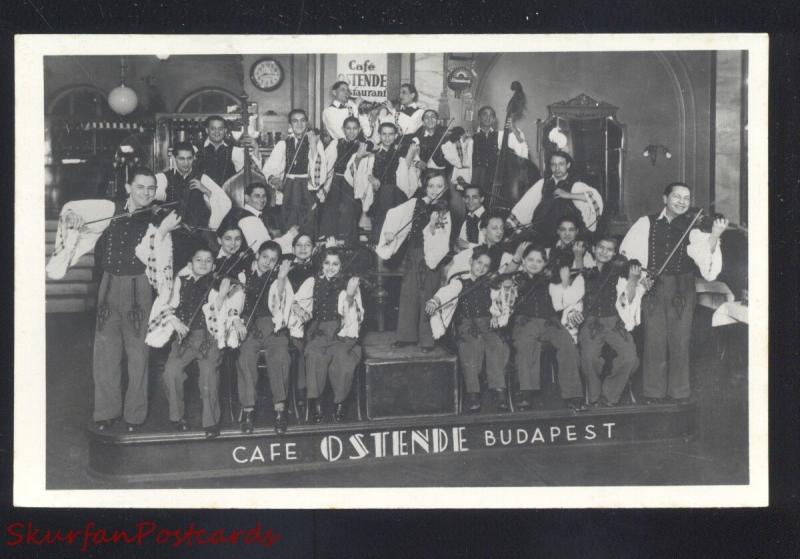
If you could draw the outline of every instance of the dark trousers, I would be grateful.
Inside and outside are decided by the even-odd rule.
[[[94,401],[94,421],[101,421],[113,419],[123,415],[126,422],[137,425],[144,423],[147,413],[148,365],[149,349],[145,342],[149,315],[152,304],[152,290],[145,275],[119,276],[104,273],[99,287],[99,302],[93,355]],[[121,388],[123,353],[127,359],[128,384],[124,397],[124,409]]]
[[[308,189],[309,180],[308,176],[303,178],[287,178],[284,185],[283,192],[283,202],[282,219],[284,228],[287,230],[294,225],[298,225],[303,231],[311,234],[314,239],[316,238],[316,225],[314,215],[310,211],[316,200],[315,193]]]
[[[169,406],[169,417],[171,421],[178,421],[184,418],[185,411],[184,392],[184,383],[187,377],[185,369],[192,361],[197,360],[199,374],[198,384],[202,402],[202,424],[204,428],[217,425],[220,419],[219,390],[219,367],[222,355],[214,338],[204,328],[191,331],[181,344],[177,339],[173,342],[163,375]]]
[[[491,389],[506,388],[505,375],[505,370],[509,360],[510,350],[497,331],[490,328],[490,317],[479,317],[460,320],[457,327],[458,337],[457,343],[460,368],[464,376],[467,393],[480,393],[479,375],[485,359],[488,384]]]
[[[483,167],[475,166],[472,170],[472,186],[479,186],[484,193],[488,193],[491,192],[492,184],[494,177],[494,167]],[[503,206],[503,201],[498,201],[495,202]],[[486,201],[487,207],[490,201],[487,197]]]
[[[639,365],[635,344],[630,333],[626,331],[618,316],[608,317],[587,317],[579,333],[581,367],[586,383],[589,403],[597,402],[601,394],[609,403],[618,403],[630,377]],[[604,345],[611,347],[616,354],[612,366],[611,372],[605,379],[601,378],[604,362],[602,351]]]
[[[530,318],[522,315],[516,317],[513,333],[513,339],[516,355],[516,364],[520,390],[539,390],[541,386],[541,375],[540,358],[542,342],[549,342],[556,350],[556,357],[561,395],[563,399],[583,397],[583,390],[579,374],[579,356],[577,348],[571,336],[557,319]]]
[[[344,401],[350,393],[356,367],[361,359],[361,348],[356,338],[343,338],[336,335],[341,326],[339,321],[312,322],[308,330],[308,341],[305,348],[305,362],[307,378],[307,390],[308,398],[317,398],[321,396],[324,390],[326,381],[329,377],[334,395],[334,402],[338,404]]]
[[[677,275],[661,275],[655,286],[643,299],[644,346],[643,359],[643,393],[646,398],[662,398],[668,395],[673,398],[687,398],[691,395],[690,386],[689,359],[690,339],[695,302],[695,281],[692,273]]]
[[[256,401],[256,386],[258,378],[258,362],[260,350],[265,350],[265,361],[272,397],[274,403],[282,402],[287,399],[290,365],[290,360],[288,350],[288,336],[284,333],[275,333],[273,320],[271,316],[255,318],[251,323],[247,337],[240,347],[237,365],[238,375],[238,388],[240,403],[244,408],[254,408]]]
[[[307,386],[305,363],[304,353],[305,347],[305,338],[300,338],[290,337],[291,344],[297,352],[298,357],[295,362],[296,364],[296,388],[300,391],[306,390]]]
[[[425,262],[423,247],[409,247],[404,262],[405,269],[401,285],[396,336],[396,341],[411,343],[417,343],[422,347],[433,347],[435,343],[430,324],[429,319],[424,310],[425,304],[435,293],[440,283],[440,271],[430,269]]]
[[[373,203],[369,210],[369,214],[371,219],[371,240],[374,244],[378,243],[386,214],[389,210],[409,200],[405,193],[396,186],[392,184],[382,184],[375,194]]]
[[[361,214],[361,201],[355,199],[353,187],[345,180],[344,176],[338,174],[333,177],[330,189],[322,206],[319,227],[319,236],[331,237],[351,243],[358,240],[358,224]]]

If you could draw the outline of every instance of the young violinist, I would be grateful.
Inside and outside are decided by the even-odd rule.
[[[552,248],[548,249],[548,260],[552,262],[564,263],[574,270],[590,269],[594,267],[595,263],[594,259],[591,254],[587,249],[587,244],[584,240],[579,238],[578,220],[573,217],[563,217],[558,221],[556,230],[557,240]]]
[[[344,137],[330,143],[326,149],[326,158],[330,168],[325,186],[325,197],[321,212],[318,236],[326,238],[331,237],[351,243],[358,240],[358,225],[363,206],[362,198],[366,195],[372,196],[372,188],[364,189],[356,193],[353,174],[351,168],[356,165],[356,160],[364,159],[371,144],[359,141],[360,127],[358,119],[354,117],[347,117],[343,124]]]
[[[495,312],[500,288],[487,278],[491,263],[488,247],[478,246],[471,250],[470,272],[453,279],[426,302],[425,310],[430,319],[434,335],[443,335],[454,311],[456,325],[459,368],[463,372],[466,389],[465,405],[468,411],[475,412],[481,409],[479,376],[485,360],[488,384],[498,410],[505,411],[509,410],[505,375],[510,353],[509,347],[497,330],[504,325],[498,321],[500,314]],[[456,308],[448,313],[448,306]]]
[[[447,139],[442,144],[441,151],[448,163],[452,166],[452,170],[450,178],[451,184],[455,186],[457,190],[462,191],[465,187],[465,185],[472,184],[473,180],[472,176],[473,152],[474,140],[466,134],[464,128],[460,127],[453,127],[450,132]],[[481,189],[481,185],[476,181],[475,186]]]
[[[255,418],[256,390],[259,354],[264,349],[266,357],[265,361],[273,402],[275,417],[274,431],[280,435],[285,433],[288,425],[286,402],[288,395],[290,364],[287,335],[285,330],[291,301],[291,290],[286,281],[290,265],[289,261],[280,262],[282,250],[275,241],[267,241],[259,247],[256,260],[245,278],[245,301],[241,315],[233,323],[241,341],[237,363],[239,400],[242,406],[241,429],[243,433],[252,432]]]
[[[216,229],[230,209],[232,204],[230,199],[223,189],[208,176],[196,167],[194,146],[188,142],[178,142],[173,146],[171,161],[175,166],[156,175],[157,191],[154,199],[165,202],[179,202],[177,209],[182,218],[185,225]],[[174,270],[181,270],[189,261],[191,257],[190,252],[195,244],[192,236],[186,229],[180,228],[173,234]],[[207,241],[213,241],[213,234],[204,232],[199,235]]]
[[[612,237],[600,237],[595,244],[597,267],[584,269],[582,273],[586,287],[582,311],[575,311],[567,319],[575,326],[580,325],[579,340],[581,367],[586,385],[589,406],[613,407],[618,404],[627,383],[639,364],[635,343],[630,332],[639,322],[641,299],[645,291],[641,282],[641,265],[636,261],[628,261],[616,257],[618,241]],[[606,344],[616,353],[610,374],[602,378],[603,363],[602,350]]]
[[[293,254],[288,257],[291,263],[288,278],[293,293],[297,293],[303,283],[315,274],[313,261],[314,245],[310,235],[301,232],[293,241]],[[294,360],[296,373],[295,386],[298,392],[297,401],[299,415],[304,418],[307,398],[307,384],[304,353],[305,347],[305,333],[303,328],[290,330],[290,342],[296,353],[297,359]]]
[[[461,250],[483,244],[485,240],[483,229],[481,226],[481,218],[486,211],[484,204],[485,197],[483,191],[476,185],[472,185],[466,184],[463,189],[462,196],[466,211],[466,215],[455,244]]]
[[[315,234],[314,218],[309,213],[316,208],[317,192],[325,183],[328,170],[324,147],[317,134],[308,128],[308,117],[303,109],[291,109],[288,119],[291,129],[290,135],[284,140],[278,141],[263,168],[263,173],[269,183],[275,190],[276,204],[282,206],[282,224],[285,229],[295,225],[310,229]]]
[[[512,338],[516,354],[516,367],[521,395],[518,406],[522,410],[531,409],[533,392],[539,390],[541,385],[540,355],[542,342],[548,342],[555,348],[558,372],[558,379],[562,398],[570,408],[577,411],[583,408],[583,389],[579,373],[579,357],[577,348],[570,334],[558,318],[551,292],[551,281],[547,272],[547,258],[545,248],[531,244],[524,251],[522,257],[522,270],[514,275],[518,295],[515,303]],[[562,284],[569,283],[568,268],[566,278],[559,278]],[[566,290],[568,285],[561,285]]]
[[[515,251],[510,250],[511,244],[504,241],[504,217],[496,212],[483,211],[479,220],[481,244],[461,250],[454,255],[451,263],[445,272],[448,279],[460,273],[468,272],[471,266],[472,248],[479,246],[486,247],[490,257],[489,272],[494,273],[508,274],[517,271],[522,259],[522,254],[525,248],[529,243],[521,243]],[[471,187],[468,192],[472,191]]]
[[[62,210],[56,237],[55,250],[46,268],[49,277],[59,279],[64,276],[69,266],[93,249],[98,240],[103,238],[95,257],[104,272],[99,287],[93,363],[94,393],[94,421],[97,429],[106,430],[123,414],[129,432],[135,432],[145,420],[147,413],[148,362],[149,351],[145,341],[148,317],[152,307],[154,287],[159,296],[166,296],[171,289],[173,271],[171,233],[180,225],[180,218],[175,210],[159,221],[149,210],[154,201],[157,188],[155,176],[150,169],[136,168],[130,175],[130,183],[125,185],[128,196],[125,200],[114,202],[106,200],[80,200],[67,203]],[[121,384],[123,355],[127,363],[128,383],[123,397]]]
[[[380,258],[387,260],[405,246],[404,271],[401,287],[399,311],[395,345],[400,346],[418,344],[425,353],[433,350],[435,345],[429,321],[424,312],[425,303],[431,298],[440,284],[441,268],[440,264],[450,250],[451,216],[447,205],[448,183],[442,170],[427,169],[423,175],[425,187],[418,196],[391,210],[387,214],[376,251]]]
[[[372,230],[372,242],[377,242],[387,211],[407,201],[417,191],[419,184],[419,171],[413,164],[416,154],[416,146],[408,146],[407,151],[403,151],[396,145],[397,127],[391,122],[384,122],[379,126],[380,144],[373,152],[363,157],[357,155],[354,164],[354,186],[355,196],[363,201],[363,208],[371,218]]]
[[[698,272],[707,281],[714,281],[722,268],[722,256],[720,237],[729,223],[723,218],[714,219],[710,233],[702,232],[696,224],[692,224],[695,213],[690,211],[691,191],[686,183],[675,182],[666,186],[662,198],[664,206],[660,213],[639,218],[624,237],[619,252],[630,259],[637,259],[645,270],[644,279],[649,289],[643,301],[644,345],[643,358],[643,392],[647,402],[656,403],[668,398],[681,403],[687,402],[691,395],[689,365],[690,336],[695,304],[695,276]]]
[[[202,170],[217,185],[224,185],[226,181],[242,169],[246,159],[244,149],[250,150],[250,155],[256,162],[261,161],[257,143],[254,137],[244,136],[249,139],[248,145],[242,147],[231,145],[226,137],[228,133],[227,121],[219,115],[212,115],[205,120],[206,139],[198,154]]]
[[[187,377],[186,368],[195,361],[199,370],[198,385],[202,401],[202,426],[206,432],[206,438],[213,438],[219,435],[220,410],[219,399],[219,367],[222,356],[213,332],[217,326],[213,323],[219,319],[206,304],[216,300],[215,308],[221,308],[220,299],[225,297],[230,279],[218,292],[213,289],[213,277],[214,260],[211,250],[203,245],[196,245],[188,267],[175,278],[171,298],[166,307],[158,308],[158,312],[150,321],[147,338],[148,346],[161,347],[168,342],[174,331],[177,335],[173,341],[163,374],[169,408],[169,418],[176,430],[187,431],[190,427],[185,415],[184,384]]]
[[[358,277],[347,278],[339,248],[332,247],[326,249],[320,273],[307,279],[295,293],[289,325],[293,337],[299,337],[306,331],[305,362],[309,414],[311,423],[319,424],[323,419],[321,397],[329,379],[334,395],[333,421],[340,423],[346,418],[346,402],[351,390],[356,367],[361,359],[361,348],[359,344],[359,330],[364,318],[364,309],[360,294]]]

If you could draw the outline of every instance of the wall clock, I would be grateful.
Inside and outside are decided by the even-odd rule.
[[[250,73],[250,79],[254,86],[260,90],[267,92],[275,90],[282,84],[284,77],[284,70],[278,61],[273,58],[266,57],[258,60],[251,66]]]

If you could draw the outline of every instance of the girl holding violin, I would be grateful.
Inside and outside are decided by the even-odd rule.
[[[719,238],[729,223],[724,217],[715,217],[708,233],[698,228],[700,213],[690,212],[691,191],[687,183],[675,182],[666,186],[662,198],[664,206],[660,213],[641,217],[629,230],[620,247],[620,253],[629,258],[639,260],[646,271],[643,280],[648,290],[643,306],[644,340],[643,365],[643,390],[645,398],[649,403],[656,403],[668,397],[679,402],[685,402],[690,398],[689,347],[695,300],[695,277],[698,272],[707,281],[715,280],[722,267],[722,255]]]
[[[424,187],[417,196],[387,212],[376,252],[380,258],[387,260],[396,254],[401,248],[405,248],[404,271],[401,287],[397,332],[395,347],[418,344],[425,353],[433,350],[435,344],[430,325],[424,310],[425,304],[434,294],[440,283],[441,269],[440,264],[450,249],[451,219],[447,200],[448,182],[442,169],[426,169],[423,175]]]

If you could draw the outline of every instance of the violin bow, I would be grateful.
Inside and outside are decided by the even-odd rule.
[[[656,273],[653,279],[657,279],[663,272],[666,267],[677,252],[678,249],[688,235],[703,213],[703,209],[699,208],[696,214],[671,251]]]
[[[137,209],[132,212],[126,212],[90,221],[83,223],[83,226],[85,226],[104,221],[112,221],[124,217],[129,217],[140,213],[151,212],[155,212],[162,208],[174,206],[179,204],[179,201],[176,201],[167,203],[155,205],[150,205],[146,207]]]
[[[430,165],[431,161],[432,161],[435,154],[439,149],[443,143],[447,135],[447,133],[455,122],[455,118],[451,118],[449,121],[447,126],[443,132],[442,135],[427,161],[426,166]]]
[[[399,229],[394,233],[395,237],[401,232],[403,231],[412,224],[416,216],[418,215],[416,205],[411,219],[407,222]],[[444,189],[432,199],[428,205],[433,205],[444,193],[447,189]],[[383,246],[389,246],[394,239],[392,241],[384,242]]]

